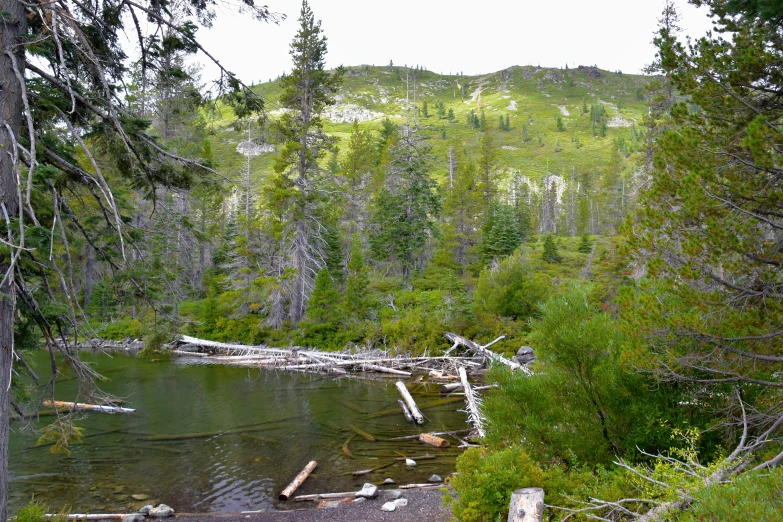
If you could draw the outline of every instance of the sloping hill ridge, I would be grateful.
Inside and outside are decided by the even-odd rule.
[[[437,179],[444,179],[447,172],[446,152],[450,146],[460,148],[467,154],[478,155],[482,132],[467,122],[471,110],[477,115],[484,111],[487,131],[492,132],[499,151],[498,168],[506,172],[518,171],[531,179],[539,179],[547,172],[558,174],[574,169],[578,172],[589,171],[599,176],[607,168],[612,151],[621,137],[627,144],[627,156],[635,149],[634,138],[639,133],[641,120],[648,110],[644,97],[644,88],[650,77],[605,71],[589,66],[569,69],[517,66],[481,76],[442,75],[429,71],[393,66],[348,66],[336,103],[325,115],[325,130],[343,142],[349,137],[353,120],[360,120],[360,125],[376,130],[386,116],[396,123],[404,123],[406,111],[406,76],[411,107],[414,99],[414,74],[416,106],[420,108],[417,121],[422,133],[429,136],[434,159],[432,167]],[[245,159],[237,150],[238,145],[247,139],[247,131],[237,129],[236,119],[228,108],[223,107],[209,123],[215,135],[213,145],[220,170],[227,172],[239,170]],[[267,100],[268,117],[274,119],[279,113],[280,86],[274,81],[253,86],[254,90]],[[606,136],[594,135],[589,107],[599,104],[606,108]],[[258,177],[271,167],[274,147],[263,147],[264,152],[253,160],[253,170]],[[264,144],[275,142],[268,130],[255,128],[250,131],[254,142]],[[500,130],[500,117],[509,120],[509,130]],[[624,158],[624,171],[633,169],[631,158]],[[438,117],[437,102],[444,104],[444,118]],[[562,119],[563,130],[558,130],[557,117]],[[423,114],[424,101],[428,107],[428,117]],[[449,110],[453,111],[454,119],[447,119]]]

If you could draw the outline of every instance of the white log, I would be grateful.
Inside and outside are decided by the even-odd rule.
[[[479,408],[478,398],[475,395],[467,378],[467,374],[464,368],[460,367],[458,370],[461,382],[464,389],[469,421],[474,427],[479,438],[485,438],[485,433],[483,425],[483,418]]]
[[[411,414],[416,421],[417,424],[424,424],[424,417],[407,389],[405,385],[402,381],[397,381],[396,386],[398,390],[402,396],[409,409]]]
[[[510,509],[507,522],[542,522],[544,510],[544,490],[541,488],[526,488],[513,491],[510,503]]]
[[[455,436],[459,434],[467,434],[472,430],[459,430],[439,432],[433,432],[432,435],[441,436]],[[403,436],[386,439],[388,441],[395,441],[414,440],[419,438],[419,433],[414,435]]]
[[[88,404],[60,401],[46,400],[42,402],[42,406],[57,408],[65,408],[73,410],[83,410],[98,411],[110,413],[133,413],[137,410],[134,409],[112,406]]]
[[[439,488],[444,487],[442,483],[422,483],[418,484],[412,484],[402,485],[397,488],[399,489],[416,489],[435,488]]]
[[[465,346],[470,351],[478,354],[493,361],[507,366],[514,370],[520,369],[524,372],[530,375],[532,373],[528,368],[487,349],[490,346],[505,338],[505,334],[486,345],[482,346],[470,340],[452,332],[446,332],[444,336],[452,342]]]
[[[414,419],[411,413],[406,404],[402,400],[398,400],[398,402],[403,411],[403,414],[408,422],[413,423]]]
[[[371,370],[382,373],[411,377],[412,373],[410,372],[402,371],[377,365],[369,364],[362,364],[362,367]]]
[[[283,491],[279,496],[279,500],[287,500],[295,491],[307,478],[317,466],[317,462],[314,460],[309,462],[306,466]]]
[[[122,520],[126,517],[134,517],[140,514],[138,513],[131,514],[71,514],[64,516],[68,520],[106,520],[110,519],[115,520]],[[61,519],[62,514],[45,514],[42,518],[51,519]]]
[[[343,498],[350,498],[355,496],[356,492],[352,491],[352,492],[329,493],[321,494],[316,494],[300,495],[293,498],[295,502],[309,501],[313,501],[326,499]]]

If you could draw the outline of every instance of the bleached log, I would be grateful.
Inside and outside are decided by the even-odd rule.
[[[437,432],[431,433],[431,435],[442,436],[454,436],[460,434],[465,434],[470,433],[471,430],[464,429],[466,430],[457,430],[451,431]],[[417,435],[412,435],[397,437],[386,439],[388,441],[396,441],[413,440],[418,439],[420,435],[416,434]]]
[[[279,496],[279,500],[287,500],[307,478],[317,466],[317,462],[313,460],[308,463],[307,465],[282,492]]]
[[[440,389],[440,393],[443,394],[448,394],[453,392],[462,387],[461,381],[456,383],[451,383],[442,385]]]
[[[544,509],[544,490],[541,488],[526,488],[513,491],[510,503],[510,509],[507,522],[542,522]]]
[[[133,513],[131,514],[70,514],[64,516],[65,520],[123,520],[127,517],[132,519],[140,514],[138,513]],[[45,514],[42,518],[49,519],[62,519],[63,515],[61,514]]]
[[[378,372],[409,377],[413,374],[413,373],[394,369],[372,364],[362,364],[363,368],[371,370]]]
[[[402,381],[397,381],[396,386],[402,397],[408,407],[411,414],[415,420],[417,424],[424,424],[424,417],[407,389]]]
[[[100,411],[110,413],[133,413],[137,410],[134,409],[112,406],[88,404],[60,401],[44,400],[41,405],[48,407],[76,410],[81,410]]]
[[[186,356],[203,357],[209,357],[209,354],[207,354],[199,352],[193,352],[189,351],[172,349],[171,352],[173,354]]]
[[[398,400],[398,403],[402,409],[404,415],[407,421],[411,423],[415,422],[413,417],[410,412],[410,411],[407,406],[403,400]]]
[[[397,488],[399,489],[418,489],[435,488],[439,488],[444,487],[442,483],[423,483],[418,484],[412,484],[402,485]]]
[[[294,502],[310,501],[314,501],[327,499],[344,498],[354,497],[356,492],[352,491],[353,492],[326,493],[320,494],[316,494],[300,495],[293,498]]]
[[[482,346],[468,339],[451,332],[445,332],[445,337],[451,341],[466,347],[470,351],[493,361],[507,366],[514,370],[520,369],[527,374],[532,374],[528,368],[487,349],[489,347],[503,339],[505,339],[505,335],[501,336],[489,343]]]
[[[485,438],[485,433],[483,425],[483,417],[480,411],[478,400],[474,393],[468,380],[466,372],[464,368],[460,368],[458,370],[463,388],[464,388],[469,422],[473,425],[479,438]]]

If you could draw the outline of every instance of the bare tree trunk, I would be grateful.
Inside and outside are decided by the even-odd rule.
[[[0,0],[0,10],[3,14],[2,28],[0,32],[0,108],[2,120],[0,124],[0,203],[2,207],[2,221],[9,225],[8,220],[17,217],[20,203],[17,198],[16,163],[12,160],[16,157],[15,137],[20,137],[23,109],[22,90],[15,76],[11,54],[15,55],[17,65],[24,75],[25,53],[21,38],[25,31],[26,22],[24,5],[18,0]],[[0,254],[0,279],[6,279],[0,287],[0,522],[7,521],[8,489],[8,457],[10,389],[13,357],[15,298],[14,278],[11,269],[14,250]],[[7,238],[15,243],[17,238]]]
[[[94,252],[91,245],[87,243],[86,248],[85,275],[84,290],[84,297],[83,306],[85,311],[90,304],[93,287]]]

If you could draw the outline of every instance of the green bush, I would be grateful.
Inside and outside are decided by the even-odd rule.
[[[496,267],[483,270],[479,277],[473,303],[475,315],[479,316],[490,314],[521,320],[526,320],[535,314],[538,305],[549,293],[551,286],[551,278],[547,275],[535,272],[528,257],[519,252],[500,261]]]
[[[783,511],[783,470],[778,468],[769,471],[748,473],[727,484],[719,484],[697,491],[694,496],[694,501],[685,512],[677,514],[675,519],[684,522],[731,522],[743,520],[758,522],[776,522],[781,520]]]
[[[40,522],[45,514],[46,514],[47,508],[43,503],[34,500],[19,510],[16,514],[15,518],[16,522]]]
[[[108,340],[121,340],[127,337],[136,338],[142,337],[143,331],[142,323],[137,319],[133,319],[129,317],[124,317],[99,327],[95,328],[95,330],[101,338]]]

